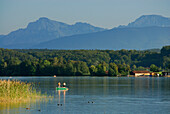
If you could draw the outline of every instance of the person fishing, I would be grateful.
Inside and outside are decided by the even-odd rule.
[[[59,81],[58,83],[58,87],[61,87],[61,83]]]
[[[63,86],[64,87],[66,87],[66,83],[64,81]]]

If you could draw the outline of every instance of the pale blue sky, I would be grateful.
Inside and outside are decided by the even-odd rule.
[[[162,15],[166,17],[170,17],[170,0],[0,0],[0,34],[7,34],[12,31],[16,30],[20,28],[25,28],[28,24],[28,23],[36,20],[41,17],[47,17],[50,19],[70,24],[74,24],[76,22],[86,22],[91,24],[97,26],[105,28],[111,28],[115,27],[119,25],[126,25],[130,22],[134,21],[137,18],[142,15],[155,14]]]

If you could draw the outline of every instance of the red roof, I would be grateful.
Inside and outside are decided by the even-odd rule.
[[[148,71],[133,71],[133,73],[151,73]]]

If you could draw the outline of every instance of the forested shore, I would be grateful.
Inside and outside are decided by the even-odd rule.
[[[164,46],[161,50],[161,52],[155,52],[147,50],[148,51],[126,50],[115,50],[117,51],[111,50],[60,50],[38,49],[6,49],[0,48],[0,76],[51,76],[55,75],[60,76],[81,76],[85,75],[98,76],[102,76],[109,75],[107,76],[127,75],[134,70],[148,70],[156,72],[164,70],[164,71],[168,71],[170,68],[170,46]]]

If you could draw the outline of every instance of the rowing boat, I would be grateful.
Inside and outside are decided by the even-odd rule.
[[[61,91],[65,90],[69,90],[68,89],[67,87],[56,87],[56,90],[63,90]]]

